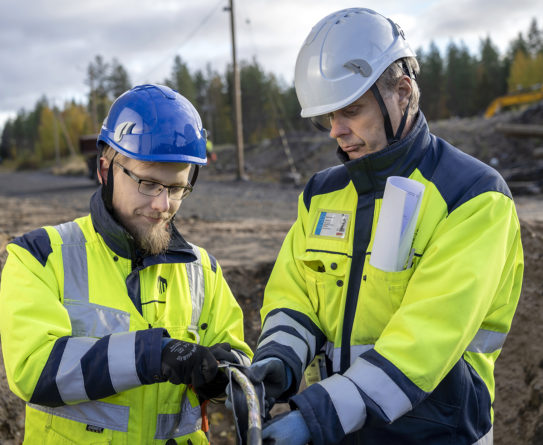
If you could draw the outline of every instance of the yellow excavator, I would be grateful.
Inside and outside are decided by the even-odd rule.
[[[484,116],[487,118],[491,117],[503,108],[506,107],[531,103],[543,100],[543,85],[536,85],[536,88],[531,91],[527,91],[509,94],[495,98],[486,109]]]

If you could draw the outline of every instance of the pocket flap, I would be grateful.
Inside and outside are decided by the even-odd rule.
[[[340,252],[318,251],[306,251],[296,259],[303,262],[306,267],[318,273],[325,273],[334,276],[345,276],[347,267],[348,267],[350,257],[346,254]]]

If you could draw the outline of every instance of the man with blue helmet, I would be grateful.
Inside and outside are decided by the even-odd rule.
[[[161,85],[140,85],[126,92],[113,103],[98,138],[100,153],[97,169],[101,187],[91,198],[89,215],[60,225],[43,227],[15,239],[7,247],[9,254],[3,271],[0,292],[0,328],[7,378],[12,391],[27,402],[24,443],[69,444],[111,443],[116,444],[206,444],[209,439],[202,428],[202,402],[222,398],[228,379],[218,367],[218,361],[247,364],[252,353],[244,341],[242,312],[225,281],[217,260],[203,249],[184,240],[173,223],[175,214],[194,186],[199,167],[206,164],[206,135],[197,112],[191,104],[177,92]]]
[[[308,117],[337,140],[340,165],[318,172],[310,179],[299,199],[297,219],[286,237],[265,290],[261,316],[263,324],[255,356],[248,373],[254,382],[263,382],[269,407],[276,401],[289,401],[291,411],[271,420],[263,428],[263,442],[276,445],[383,444],[491,444],[493,436],[494,365],[509,331],[520,293],[523,271],[523,257],[518,220],[510,191],[498,172],[431,134],[422,112],[418,107],[419,92],[416,80],[419,66],[400,26],[372,10],[352,7],[329,15],[314,26],[299,51],[295,71],[295,85],[303,117]],[[414,220],[409,258],[398,267],[378,266],[378,234],[387,199],[385,186],[389,177],[424,188],[418,215]],[[305,368],[322,370],[307,388],[299,391]],[[384,237],[393,238],[394,232],[387,231]],[[396,207],[404,209],[401,198]]]

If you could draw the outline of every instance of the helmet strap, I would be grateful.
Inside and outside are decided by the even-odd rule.
[[[107,181],[102,183],[102,198],[104,202],[106,208],[112,215],[114,214],[113,209],[113,190],[114,186],[113,171],[113,162],[118,153],[119,152],[115,152],[112,158],[108,167]]]
[[[191,178],[189,181],[192,187],[194,187],[195,184],[199,173],[200,166],[196,164],[195,163],[195,168]]]
[[[400,140],[406,124],[409,111],[409,107],[411,100],[411,96],[409,99],[408,104],[404,112],[401,120],[395,135],[394,135],[390,118],[387,108],[376,84],[374,83],[370,88],[381,110],[383,117],[386,136],[388,145],[391,145]]]
[[[396,133],[395,138],[396,141],[400,140],[406,124],[410,105],[411,99],[411,95],[410,97],[407,106],[404,112],[398,128]]]
[[[318,122],[318,120],[313,117],[311,118],[310,119],[311,123],[320,131],[325,132],[330,132],[330,128],[327,128]]]
[[[389,114],[383,99],[375,82],[370,88],[381,110],[383,116],[385,131],[386,136],[388,145],[391,145],[398,140],[396,138],[394,135]]]
[[[98,147],[98,151],[96,159],[96,163],[97,175],[101,177],[100,160],[102,156],[104,146],[102,143],[98,143],[97,145]]]

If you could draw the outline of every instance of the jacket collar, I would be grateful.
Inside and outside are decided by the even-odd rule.
[[[401,176],[408,177],[416,167],[430,143],[430,135],[427,123],[423,113],[419,111],[412,128],[406,137],[380,151],[369,154],[361,158],[350,161],[346,153],[338,147],[337,154],[344,164],[353,183],[359,195],[371,192],[382,192],[385,188],[387,177],[392,176]]]
[[[178,231],[173,221],[170,226],[172,229],[172,235],[170,243],[165,253],[153,256],[145,255],[137,249],[134,238],[116,220],[106,208],[102,198],[101,187],[92,195],[90,203],[90,211],[93,224],[95,229],[102,237],[110,249],[116,254],[122,257],[134,260],[139,258],[143,264],[148,265],[153,264],[175,262],[192,262],[198,258],[194,251],[192,246],[186,241]]]

